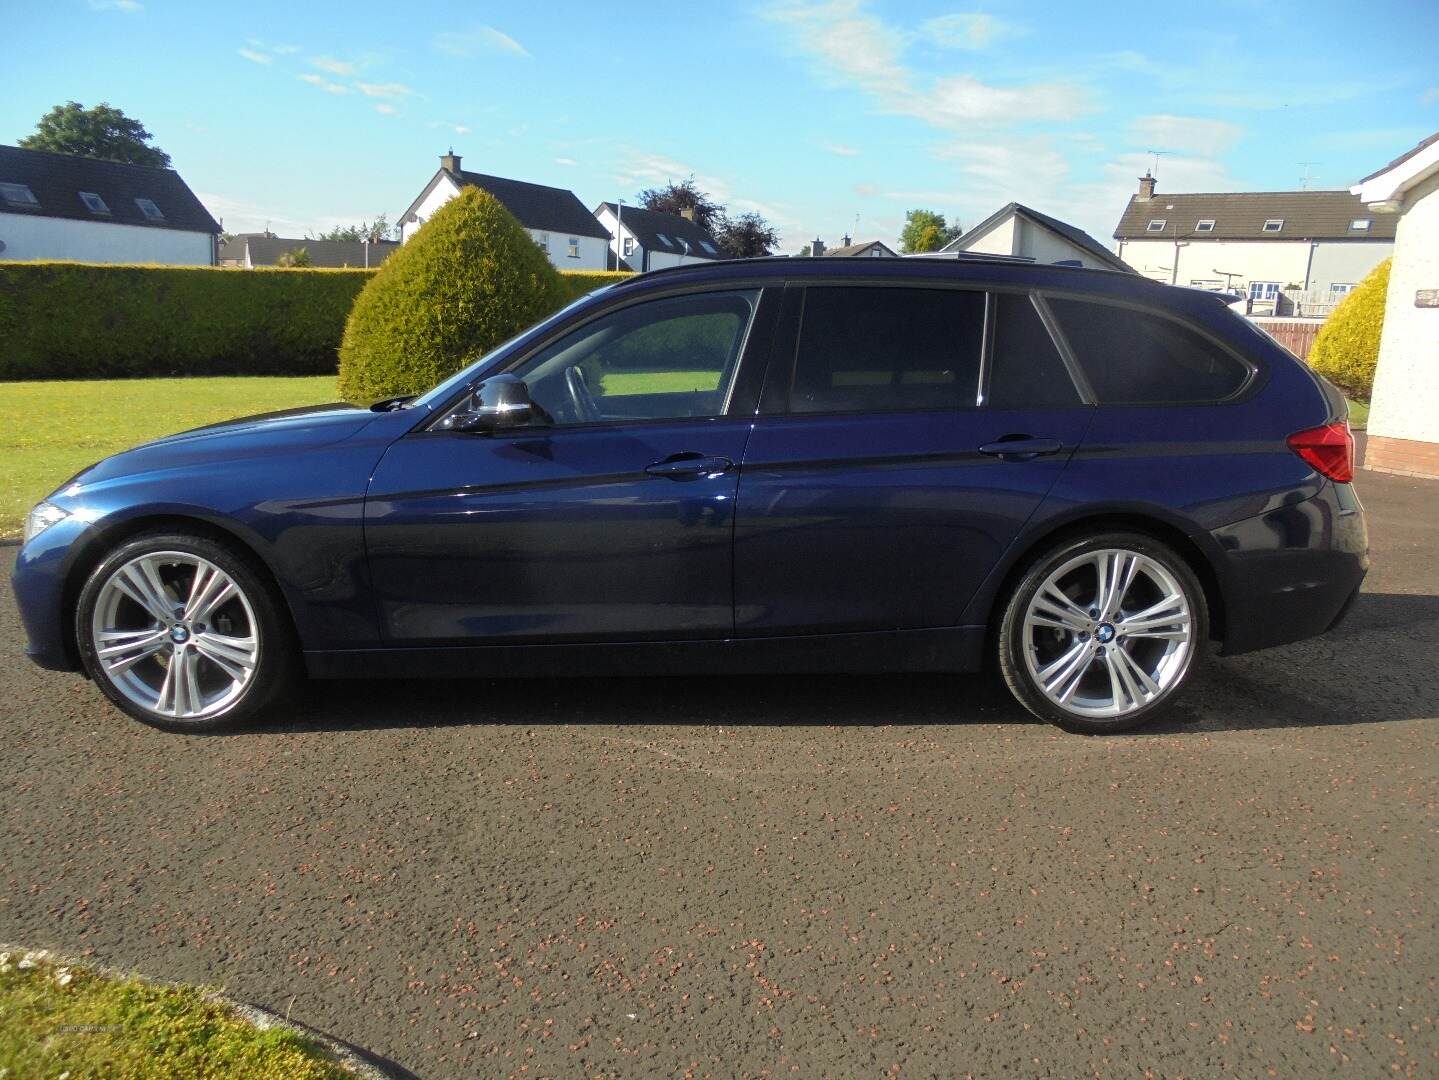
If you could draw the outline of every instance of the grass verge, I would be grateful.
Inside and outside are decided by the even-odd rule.
[[[6,465],[0,484],[0,538],[18,536],[28,509],[76,472],[110,454],[167,434],[244,415],[337,400],[334,376],[312,377],[254,377],[18,382],[0,383],[0,460]]]
[[[181,1077],[196,1079],[242,1077],[254,1080],[353,1080],[353,1074],[331,1061],[322,1049],[286,1028],[258,1030],[195,988],[153,985],[137,979],[111,978],[82,968],[58,966],[39,953],[0,953],[0,1077],[123,1077],[140,1080]]]

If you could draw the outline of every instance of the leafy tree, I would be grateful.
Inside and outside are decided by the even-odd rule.
[[[546,255],[496,198],[480,189],[468,187],[441,207],[410,240],[389,257],[358,297],[346,324],[339,357],[339,390],[347,400],[360,401],[423,391],[560,307],[570,294]]]
[[[917,253],[937,251],[962,233],[962,227],[957,223],[953,226],[948,225],[943,214],[924,209],[913,209],[906,214],[906,223],[899,238],[902,253]]]
[[[295,268],[311,267],[312,263],[311,256],[305,247],[301,246],[283,252],[276,260],[276,265],[280,267]]]
[[[168,168],[172,162],[169,155],[149,143],[152,137],[142,124],[105,102],[88,110],[78,102],[70,101],[65,104],[55,106],[38,121],[35,133],[19,141],[19,147],[96,158],[146,166]]]
[[[367,239],[374,241],[390,239],[395,228],[387,222],[386,214],[379,214],[373,222],[361,221],[358,225],[340,226],[313,235],[307,234],[308,239],[319,240],[359,242]]]
[[[712,200],[708,193],[700,191],[692,176],[677,184],[672,182],[661,188],[651,188],[639,192],[637,198],[640,205],[648,210],[678,215],[685,210],[693,210],[695,223],[708,232],[714,233],[715,228],[724,215],[724,207]]]
[[[778,243],[778,234],[762,215],[754,212],[748,212],[735,217],[722,214],[714,231],[714,235],[721,250],[731,258],[741,258],[767,256]]]

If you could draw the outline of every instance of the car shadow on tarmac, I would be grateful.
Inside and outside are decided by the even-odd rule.
[[[332,681],[308,683],[293,703],[240,730],[251,733],[412,728],[495,723],[526,726],[573,723],[744,726],[839,726],[1039,723],[1016,705],[995,673],[975,675],[731,676],[443,680]],[[1432,659],[1439,637],[1439,596],[1413,594],[1364,594],[1343,625],[1323,638],[1240,657],[1209,659],[1170,714],[1143,730],[1144,734],[1366,723],[1439,716],[1439,680]]]

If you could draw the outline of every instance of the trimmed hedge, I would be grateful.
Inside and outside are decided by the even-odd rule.
[[[1319,330],[1308,358],[1311,367],[1355,399],[1367,402],[1371,395],[1383,326],[1392,258],[1378,265],[1335,309]]]
[[[222,375],[306,375],[334,373],[343,324],[358,292],[376,271],[313,269],[246,270],[227,268],[0,262],[0,380]]]
[[[565,303],[570,303],[597,289],[626,279],[635,275],[628,271],[561,271],[560,276],[566,292]]]

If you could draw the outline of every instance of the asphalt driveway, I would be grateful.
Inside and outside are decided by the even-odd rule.
[[[0,940],[61,949],[160,976],[215,984],[433,1077],[510,1075],[1142,1075],[1435,1075],[1439,1070],[1439,895],[1439,483],[1362,473],[1377,565],[1348,624],[1322,640],[1210,663],[1176,718],[1147,735],[1085,740],[1027,720],[990,681],[977,678],[768,678],[315,685],[278,725],[222,737],[167,736],[122,718],[82,678],[44,673],[26,662],[8,586],[0,590]]]

